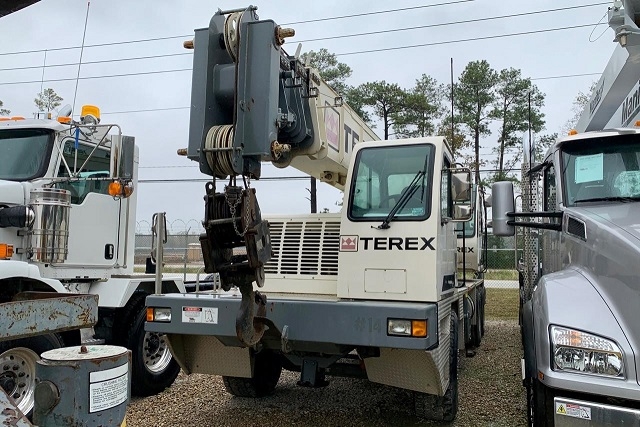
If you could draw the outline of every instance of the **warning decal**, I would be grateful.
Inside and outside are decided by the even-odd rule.
[[[560,402],[555,403],[556,410],[556,414],[561,415],[587,420],[591,420],[591,408],[587,406],[580,405]]]
[[[182,322],[187,323],[197,323],[218,324],[218,308],[204,307],[196,307],[182,306]]]
[[[89,395],[90,393],[89,412],[92,413],[101,411],[115,407],[127,401],[128,397],[128,363],[118,367],[102,371],[92,372],[90,374]]]

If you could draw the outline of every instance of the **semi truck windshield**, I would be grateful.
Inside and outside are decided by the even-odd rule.
[[[592,202],[622,201],[637,199],[640,195],[640,139],[635,135],[622,135],[614,139],[610,138],[605,142],[598,139],[586,141],[579,141],[563,147],[563,178],[567,197],[565,203],[569,205]]]
[[[4,130],[0,131],[0,179],[5,180],[20,181],[24,181],[36,178],[42,176],[46,171],[46,164],[50,156],[50,152],[52,139],[52,131],[43,129],[17,129],[13,130]]]

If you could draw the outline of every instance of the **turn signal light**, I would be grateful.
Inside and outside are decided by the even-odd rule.
[[[426,337],[427,335],[427,321],[425,320],[412,320],[412,336],[415,337]]]
[[[119,197],[126,198],[130,196],[133,192],[133,186],[130,184],[124,184],[117,180],[116,180],[109,183],[108,190],[109,195],[113,197]]]
[[[8,259],[12,257],[14,252],[14,248],[13,245],[3,244],[5,243],[0,243],[0,259]]]

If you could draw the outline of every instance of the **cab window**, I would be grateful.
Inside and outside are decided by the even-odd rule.
[[[67,139],[63,146],[63,155],[66,165],[61,160],[58,172],[58,177],[67,178],[71,180],[58,183],[58,188],[66,189],[71,192],[71,203],[78,204],[82,203],[89,193],[108,194],[108,189],[110,173],[110,149],[99,146],[94,152],[95,145],[79,142],[76,149],[76,142],[72,139]]]

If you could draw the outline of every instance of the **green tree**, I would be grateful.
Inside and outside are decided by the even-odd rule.
[[[437,135],[445,136],[452,150],[453,155],[457,162],[466,165],[473,163],[473,159],[465,158],[464,153],[463,155],[462,150],[471,146],[471,142],[467,137],[460,123],[456,121],[453,126],[453,131],[452,133],[451,114],[445,115],[438,125],[437,130]]]
[[[4,102],[0,101],[0,115],[8,115],[10,114],[10,110],[3,108],[3,103]]]
[[[530,127],[533,132],[540,132],[544,126],[544,115],[540,110],[544,104],[544,94],[533,84],[529,78],[522,78],[520,70],[511,68],[502,70],[499,74],[495,89],[495,103],[490,115],[494,119],[500,122],[500,131],[497,150],[498,157],[496,162],[497,169],[496,180],[504,180],[507,174],[517,161],[517,159],[505,167],[505,150],[512,147],[519,147],[523,132],[527,131]]]
[[[346,64],[338,61],[336,55],[330,52],[326,48],[322,48],[318,51],[310,51],[301,55],[301,60],[308,66],[318,69],[319,73],[323,80],[339,94],[344,95],[348,87],[346,80],[352,75],[352,69]]]
[[[574,100],[571,109],[572,116],[565,124],[561,129],[561,135],[567,135],[570,130],[575,128],[582,113],[585,108],[588,104],[591,96],[597,85],[598,81],[593,81],[590,86],[587,92],[579,91]]]
[[[492,109],[496,99],[495,88],[498,81],[498,73],[492,69],[486,60],[468,62],[454,88],[454,104],[459,115],[460,122],[465,125],[471,138],[475,153],[474,164],[476,172],[476,181],[480,182],[479,168],[481,163],[480,158],[480,138],[491,134],[489,127]]]
[[[388,83],[383,80],[361,84],[356,90],[363,106],[371,108],[373,115],[377,117],[382,121],[384,132],[384,140],[389,139],[392,127],[399,121],[399,117],[406,107],[407,97],[407,92],[398,85],[394,83]]]
[[[318,51],[310,51],[302,54],[301,59],[306,65],[317,69],[322,79],[337,92],[350,107],[368,124],[370,124],[370,116],[364,109],[361,94],[353,87],[347,84],[346,81],[352,74],[352,69],[346,64],[338,61],[336,55],[330,52],[327,49],[323,48]]]
[[[404,108],[397,114],[396,121],[394,125],[394,131],[397,136],[408,137],[423,137],[429,135],[433,135],[437,126],[436,120],[440,117],[443,111],[443,107],[444,87],[433,78],[424,73],[420,78],[416,80],[416,84],[406,95]]]
[[[36,106],[40,112],[49,112],[54,110],[61,105],[63,98],[58,95],[53,89],[48,88],[40,92],[34,100]]]

